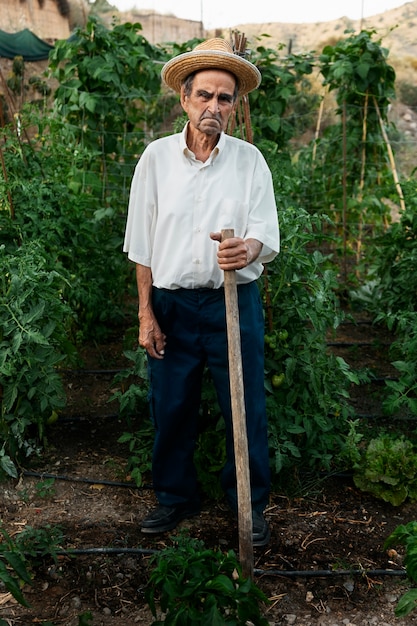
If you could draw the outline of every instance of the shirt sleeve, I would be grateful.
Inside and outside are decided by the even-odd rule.
[[[135,168],[131,185],[123,251],[127,253],[129,259],[134,262],[146,266],[151,266],[152,250],[152,234],[154,229],[155,215],[155,205],[150,164],[151,159],[149,153],[145,150]]]
[[[258,260],[259,262],[264,263],[272,261],[280,251],[280,238],[278,216],[271,172],[262,154],[256,149],[257,157],[254,172],[250,204],[246,237],[256,239],[263,244]]]

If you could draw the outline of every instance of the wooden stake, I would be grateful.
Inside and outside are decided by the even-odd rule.
[[[324,95],[320,103],[318,118],[317,120],[315,134],[315,141],[313,147],[312,160],[313,164],[315,162],[317,147],[317,143],[319,136],[320,132],[321,124],[324,108]]]
[[[343,204],[342,213],[343,235],[343,273],[345,286],[347,281],[347,124],[346,101],[343,102],[342,117],[342,127],[343,131],[342,144],[343,168],[342,179],[342,187],[343,193],[342,198]]]
[[[398,195],[399,197],[401,210],[405,211],[406,207],[404,197],[400,183],[391,146],[384,124],[376,98],[374,95],[373,99],[375,107],[377,112],[381,130],[387,149],[393,176]]]
[[[360,178],[358,200],[360,205],[362,203],[365,184],[366,160],[366,151],[367,129],[367,121],[368,107],[369,93],[366,92],[364,107],[364,114],[362,132],[362,145],[361,168],[361,173]],[[358,221],[359,231],[357,241],[356,257],[357,269],[359,265],[362,246],[363,229],[363,215],[362,208],[360,208]],[[358,268],[355,273],[358,275]]]
[[[235,270],[226,270],[224,274],[224,283],[226,314],[231,402],[237,490],[239,549],[239,555],[243,576],[247,578],[253,578],[254,562],[252,536],[252,517],[249,460],[244,394],[239,315],[236,278]],[[223,229],[222,234],[222,241],[234,236],[234,229]]]

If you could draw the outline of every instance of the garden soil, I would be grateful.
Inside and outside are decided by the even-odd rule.
[[[4,526],[12,537],[28,526],[35,528],[61,528],[64,554],[59,554],[55,563],[51,557],[38,559],[33,571],[33,584],[24,586],[23,591],[30,608],[17,604],[4,587],[0,589],[0,623],[27,626],[34,624],[112,626],[152,625],[153,618],[145,599],[152,553],[172,544],[174,535],[186,528],[192,537],[203,540],[206,547],[239,552],[236,522],[223,502],[205,501],[200,516],[182,522],[176,531],[150,539],[140,533],[140,520],[156,502],[151,489],[133,487],[126,472],[127,447],[117,440],[128,428],[118,416],[117,403],[109,401],[115,390],[113,386],[114,372],[129,365],[123,356],[122,339],[115,337],[105,344],[89,347],[83,354],[82,369],[64,373],[69,406],[48,432],[48,446],[40,459],[25,470],[18,480],[1,483],[1,516]],[[388,552],[383,549],[384,541],[398,525],[417,519],[417,504],[407,502],[397,508],[356,489],[351,476],[336,475],[319,478],[298,477],[285,493],[274,492],[265,514],[271,526],[271,541],[267,547],[254,549],[255,581],[271,601],[263,610],[271,625],[320,626],[388,626],[417,624],[417,613],[401,619],[396,617],[394,611],[398,600],[409,587],[403,565],[404,554],[399,546]],[[329,348],[355,366],[371,368],[381,379],[393,373],[387,357],[390,340],[385,330],[371,324],[364,314],[355,314],[355,319],[341,326],[335,337],[329,337]],[[367,424],[381,418],[381,384],[352,390],[352,400],[358,413]]]

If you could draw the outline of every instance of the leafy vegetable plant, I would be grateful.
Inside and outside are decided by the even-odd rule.
[[[402,436],[395,436],[387,434],[383,434],[370,441],[360,459],[354,466],[354,481],[356,486],[362,490],[371,493],[376,497],[388,502],[395,506],[399,506],[408,498],[413,501],[417,499],[417,456],[415,448],[411,441]]]
[[[29,605],[22,592],[21,583],[32,584],[31,566],[38,559],[44,556],[51,556],[56,563],[57,557],[57,548],[61,544],[63,536],[60,528],[48,526],[44,528],[35,529],[29,526],[12,539],[0,521],[0,580],[17,601],[24,606],[28,607]]]
[[[225,554],[218,550],[207,549],[201,541],[183,535],[175,538],[176,543],[171,547],[166,548],[154,556],[155,568],[151,574],[146,594],[147,599],[153,615],[157,617],[157,603],[163,614],[153,624],[158,625],[162,624],[182,626],[196,626],[200,625],[221,626],[228,624],[236,626],[251,623],[261,626],[268,626],[268,621],[263,617],[259,603],[266,603],[267,599],[263,592],[256,586],[252,580],[243,578],[240,565],[233,550]]]
[[[0,525],[0,532],[2,536],[0,543],[0,581],[2,581],[6,588],[18,602],[24,606],[29,607],[28,603],[22,593],[20,580],[28,584],[32,584],[32,579],[28,569],[28,565],[24,555],[15,542],[11,538],[2,525]]]
[[[417,521],[412,521],[405,525],[399,525],[387,539],[383,547],[385,551],[395,545],[401,545],[406,547],[406,554],[404,560],[407,574],[410,580],[417,583]],[[400,599],[395,609],[395,615],[398,617],[404,617],[410,614],[417,606],[417,588],[412,588],[407,591]]]
[[[0,471],[14,477],[18,476],[15,462],[36,452],[39,444],[43,441],[48,420],[65,405],[66,399],[63,384],[57,367],[65,357],[64,348],[67,344],[65,326],[69,311],[64,301],[58,297],[64,281],[58,272],[47,269],[40,247],[32,243],[20,247],[13,256],[6,254],[4,246],[0,246],[0,435],[2,444],[0,450]]]

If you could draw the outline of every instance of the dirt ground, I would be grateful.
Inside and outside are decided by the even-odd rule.
[[[116,440],[127,428],[117,415],[117,405],[108,402],[115,369],[126,366],[119,340],[86,351],[83,369],[65,374],[69,403],[65,413],[50,430],[48,447],[39,462],[24,473],[19,480],[1,484],[1,518],[11,536],[27,527],[59,527],[64,535],[63,549],[74,550],[73,555],[60,555],[56,564],[51,558],[40,559],[34,570],[33,586],[24,586],[24,594],[31,608],[25,608],[16,603],[4,587],[0,589],[0,624],[28,626],[32,624],[115,626],[151,625],[152,616],[144,598],[150,567],[150,553],[172,543],[172,536],[186,527],[192,536],[204,540],[207,547],[238,550],[237,526],[223,502],[205,502],[200,516],[183,522],[175,532],[155,538],[144,537],[139,530],[140,519],[155,503],[151,489],[132,487],[126,474],[127,448]],[[417,612],[405,619],[395,618],[394,611],[396,604],[409,585],[404,574],[401,550],[388,554],[381,549],[385,540],[398,524],[417,519],[417,504],[406,503],[400,507],[394,507],[357,490],[349,476],[333,476],[314,481],[299,495],[290,497],[274,492],[266,514],[271,526],[271,543],[265,548],[255,550],[255,581],[271,601],[264,611],[270,625],[323,626],[385,626],[417,624]],[[362,315],[353,323],[344,324],[335,337],[330,339],[330,347],[353,365],[366,365],[382,377],[392,374],[387,358],[389,339],[383,330],[375,327]],[[380,409],[378,387],[356,391],[351,398],[359,414],[375,415]]]

